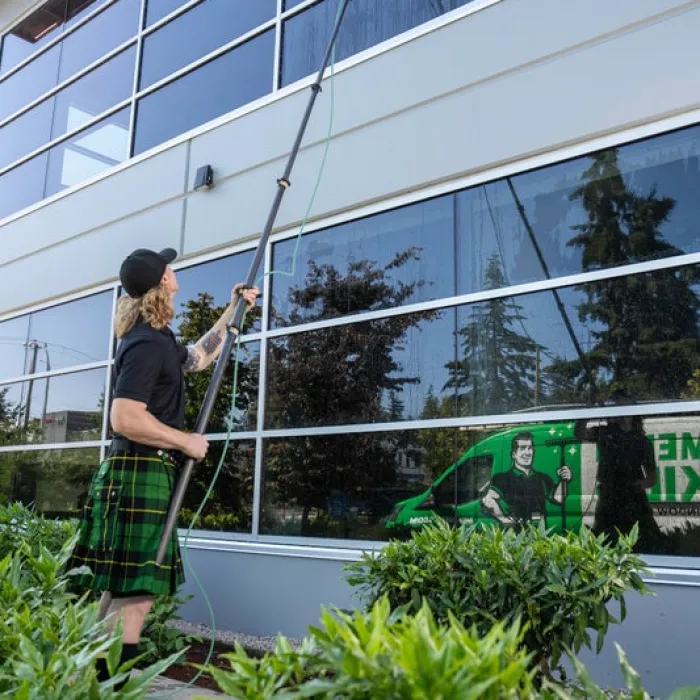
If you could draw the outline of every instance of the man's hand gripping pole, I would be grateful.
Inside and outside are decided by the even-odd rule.
[[[283,176],[277,180],[278,189],[245,283],[248,288],[253,286],[264,255],[265,248],[274,224],[284,193],[291,186],[290,175],[317,96],[321,89],[322,78],[328,64],[349,0],[341,0],[342,4],[337,15],[337,19],[315,82],[311,85],[311,95],[287,163]],[[245,311],[246,301],[239,295],[235,306],[233,318],[228,325],[223,347],[216,364],[212,379],[208,388],[194,428],[195,433],[204,434],[236,339],[235,329],[240,331]],[[174,530],[195,461],[189,457],[183,465],[179,479],[172,497],[156,560],[158,566],[162,565],[167,547]]]

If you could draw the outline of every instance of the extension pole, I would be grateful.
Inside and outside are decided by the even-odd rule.
[[[317,96],[321,89],[322,80],[349,0],[343,0],[334,28],[315,82],[311,86],[312,92],[283,175],[277,181],[278,189],[246,280],[246,287],[253,287],[285,190],[292,186],[289,178]],[[245,301],[240,296],[235,306],[233,320],[228,324],[225,340],[196,422],[194,433],[203,434],[206,429],[214,404],[236,337],[234,329],[240,333],[245,310]],[[162,565],[166,549],[173,532],[195,461],[189,457],[184,464],[171,501],[156,560],[158,566]]]

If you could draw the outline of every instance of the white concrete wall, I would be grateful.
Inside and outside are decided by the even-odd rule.
[[[336,76],[335,136],[313,214],[335,212],[535,154],[698,107],[696,66],[700,65],[700,3],[675,0],[575,0],[506,0],[357,65]],[[184,230],[182,252],[189,256],[249,237],[262,228],[309,93],[304,89],[156,155],[17,218],[0,222],[0,313],[115,278],[118,260],[137,242],[144,245],[179,244]],[[292,180],[278,218],[278,228],[298,222],[306,208],[316,174],[327,124],[329,89],[318,100]],[[186,194],[199,164],[212,163],[218,183],[213,192]],[[95,250],[102,251],[90,266],[70,275],[56,261],[67,262]],[[29,269],[51,269],[29,288],[22,284]]]

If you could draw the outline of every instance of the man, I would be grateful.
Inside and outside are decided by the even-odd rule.
[[[534,520],[545,518],[546,500],[560,505],[564,501],[563,484],[571,480],[571,470],[565,466],[558,470],[559,481],[556,485],[549,475],[533,470],[534,444],[532,432],[521,432],[514,437],[511,444],[511,453],[512,465],[510,470],[493,476],[487,493],[481,501],[484,510],[505,525],[524,525]]]
[[[178,540],[174,531],[162,567],[157,566],[155,560],[176,478],[178,452],[201,462],[207,454],[208,442],[203,435],[184,432],[185,412],[184,371],[204,371],[218,356],[239,295],[243,296],[250,311],[260,291],[237,284],[232,291],[231,302],[212,329],[195,343],[188,346],[178,343],[169,325],[175,314],[173,299],[179,288],[172,264],[177,254],[172,248],[157,252],[140,248],[131,253],[121,264],[120,279],[127,296],[120,298],[115,317],[115,335],[121,340],[114,362],[114,378],[110,418],[114,436],[106,457],[92,479],[79,530],[79,538],[69,566],[90,566],[91,574],[79,577],[78,585],[102,592],[102,613],[111,614],[112,625],[120,614],[123,626],[123,663],[137,656],[137,648],[144,622],[156,595],[173,595],[184,579]],[[100,659],[97,670],[100,681],[108,678],[106,664]]]

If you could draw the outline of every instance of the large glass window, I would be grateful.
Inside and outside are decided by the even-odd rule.
[[[135,35],[137,31],[140,0],[120,0],[85,25],[14,74],[0,83],[0,119],[4,119],[76,73],[88,66]]]
[[[546,407],[564,409],[572,404],[593,406],[616,392],[624,392],[623,403],[682,400],[687,391],[700,358],[698,320],[700,281],[698,265],[583,284],[572,288],[495,299],[452,309],[432,310],[300,333],[269,340],[266,424],[271,428],[394,421],[457,416],[497,415]],[[368,276],[361,291],[366,295],[383,282]],[[492,257],[487,274],[496,278],[501,272],[498,258]],[[324,287],[307,292],[310,297],[324,292]]]
[[[138,154],[237,108],[262,96],[271,90],[274,49],[274,31],[268,31],[184,76],[140,100],[137,109],[134,155]],[[226,86],[222,88],[212,89],[212,86]]]
[[[20,502],[28,506],[32,506],[48,517],[79,517],[86,499],[93,474],[99,464],[99,448],[70,449],[14,452],[0,452],[0,502]]]
[[[82,126],[114,105],[128,98],[132,93],[134,64],[136,52],[135,47],[131,47],[11,122],[0,130],[0,167],[5,166],[48,142]]]
[[[246,33],[274,17],[276,10],[276,0],[205,0],[144,39],[140,81],[140,88],[144,89],[161,79]]]
[[[146,0],[146,25],[147,27],[162,19],[179,8],[187,2],[187,0]]]
[[[101,440],[105,391],[105,368],[95,370],[31,379],[20,383],[0,386],[0,392],[5,418],[0,438],[3,444],[58,443]]]
[[[335,57],[339,61],[461,6],[468,4],[472,0],[445,0],[438,2],[431,0],[353,0],[348,6],[338,36]],[[286,85],[317,71],[334,27],[340,0],[323,0],[321,2],[287,20],[284,25],[281,73],[281,84]]]

